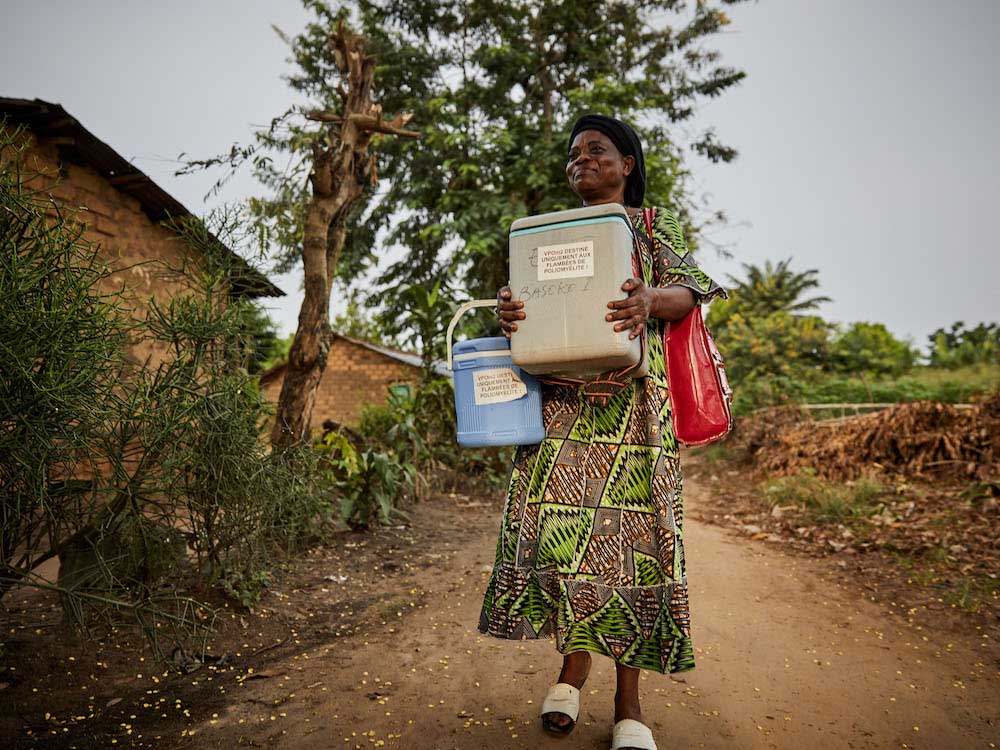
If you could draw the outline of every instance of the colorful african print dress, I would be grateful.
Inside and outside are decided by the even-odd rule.
[[[513,459],[493,569],[482,606],[479,631],[503,639],[530,639],[553,636],[562,654],[583,650],[607,655],[623,665],[661,672],[679,672],[695,667],[691,637],[682,525],[682,485],[677,445],[672,431],[662,345],[663,321],[652,318],[647,324],[650,376],[633,380],[603,407],[591,405],[576,386],[543,386],[543,416],[547,437],[539,444],[519,447]],[[698,268],[687,251],[676,217],[658,208],[653,226],[652,248],[640,242],[644,280],[650,286],[684,285],[694,290],[702,302],[726,293]],[[636,231],[647,234],[641,212],[632,219]]]

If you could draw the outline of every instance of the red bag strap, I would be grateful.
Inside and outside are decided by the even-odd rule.
[[[655,207],[648,207],[643,209],[643,213],[647,234],[652,244],[653,238],[653,231],[652,226],[654,218]]]

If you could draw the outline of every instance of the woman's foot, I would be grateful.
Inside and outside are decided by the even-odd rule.
[[[589,674],[592,660],[589,652],[582,651],[565,654],[558,682],[567,683],[579,689],[583,686]],[[558,728],[564,728],[572,724],[572,719],[565,714],[557,712],[542,714],[542,718]]]
[[[628,719],[643,723],[642,714],[639,697],[639,670],[617,664],[616,669],[617,685],[615,697],[615,724],[623,720]],[[620,746],[622,750],[628,750],[628,746]]]
[[[616,693],[615,700],[615,721],[616,723],[624,719],[630,719],[642,722],[643,720],[639,698],[637,693],[629,695],[629,694]]]

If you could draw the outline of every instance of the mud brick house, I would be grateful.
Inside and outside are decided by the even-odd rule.
[[[341,425],[354,426],[358,424],[362,407],[367,404],[384,405],[393,389],[406,393],[419,382],[421,375],[421,361],[418,355],[356,339],[335,332],[331,342],[326,369],[320,382],[312,419],[313,430],[316,434],[325,422],[331,420]],[[282,362],[261,375],[260,382],[262,393],[269,402],[276,404],[282,387],[286,365]],[[448,374],[443,365],[436,365],[435,370],[441,374]]]
[[[59,105],[39,100],[0,98],[0,126],[11,131],[21,126],[27,147],[23,160],[25,172],[37,174],[31,186],[41,189],[62,206],[76,212],[76,218],[86,227],[84,238],[99,245],[99,252],[111,268],[126,269],[115,273],[106,282],[108,288],[126,286],[133,291],[139,304],[136,315],[142,315],[150,298],[164,302],[181,290],[179,281],[162,272],[163,265],[143,263],[155,259],[176,269],[193,250],[160,222],[169,217],[180,218],[192,215],[185,207],[109,146],[93,135]],[[236,280],[229,292],[230,296],[261,297],[283,296],[283,292],[226,247],[237,271]],[[139,360],[154,365],[167,354],[148,346],[131,351]]]

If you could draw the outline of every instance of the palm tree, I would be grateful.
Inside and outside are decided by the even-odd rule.
[[[822,303],[832,301],[828,296],[815,296],[803,300],[804,293],[819,286],[816,269],[810,269],[803,272],[795,272],[790,269],[791,257],[773,264],[767,260],[762,268],[752,264],[742,264],[746,277],[745,281],[730,276],[730,294],[734,300],[739,300],[739,306],[750,315],[764,317],[781,310],[792,315],[815,309]]]

